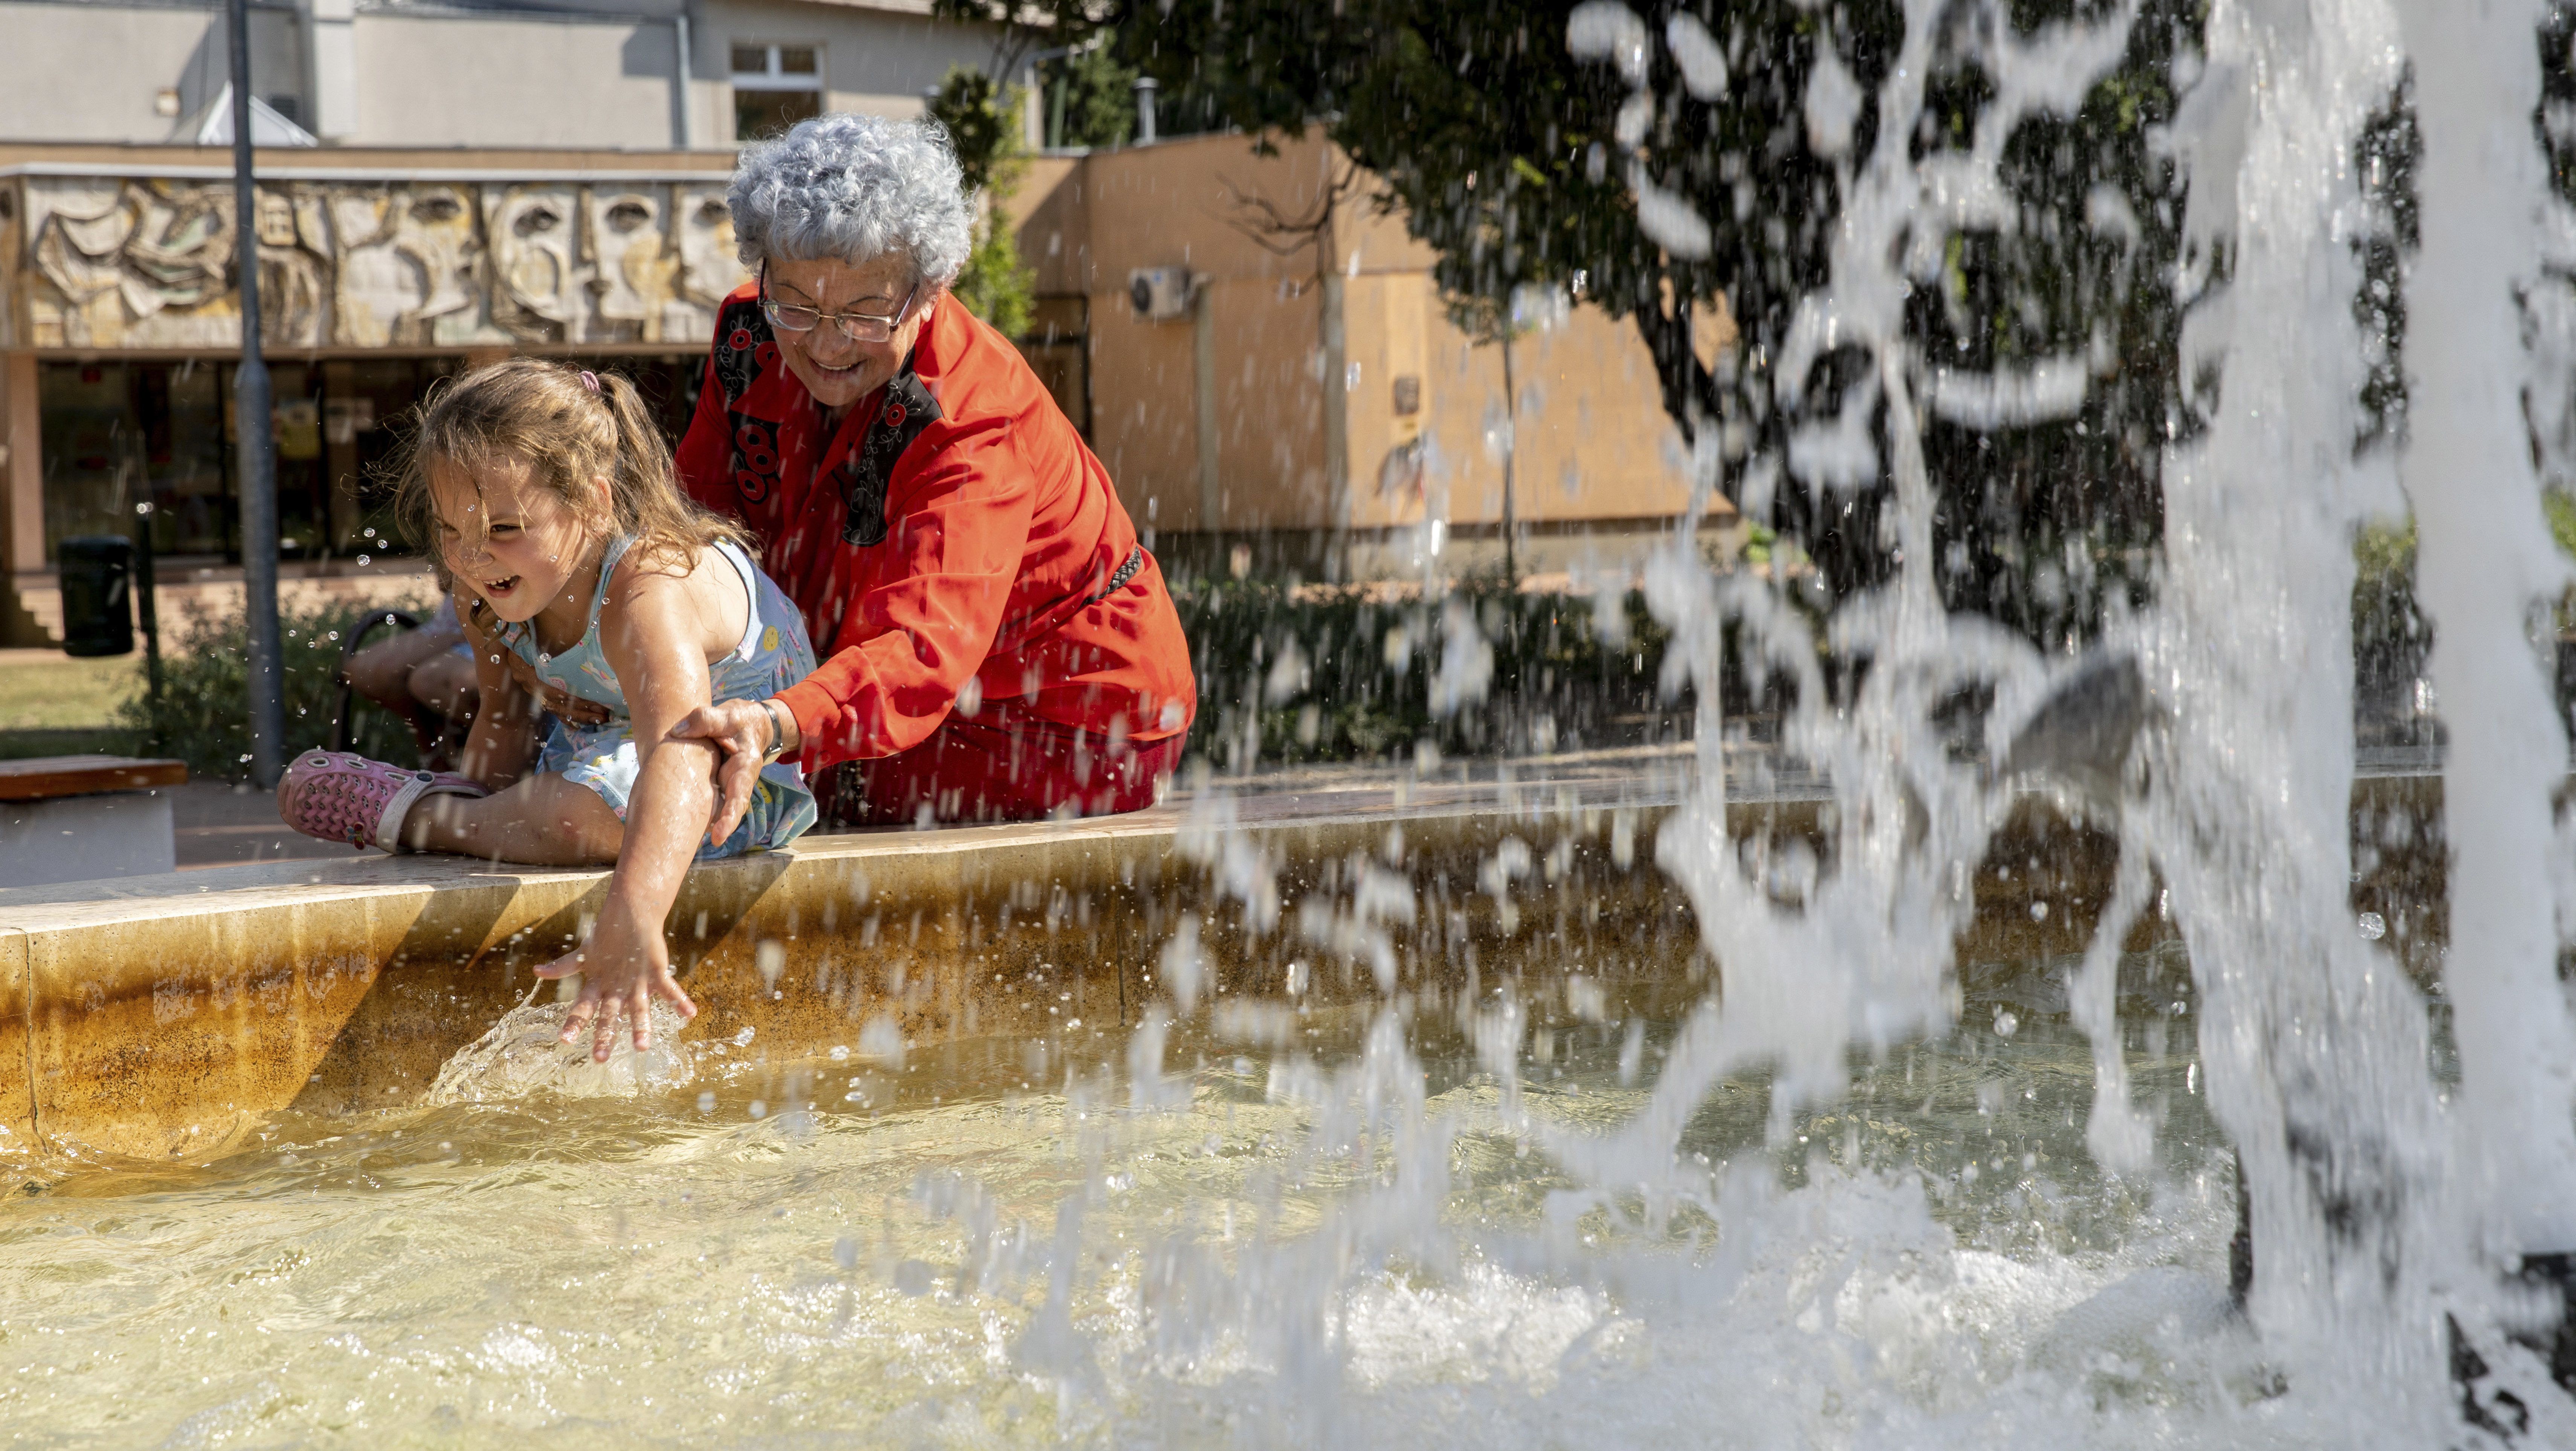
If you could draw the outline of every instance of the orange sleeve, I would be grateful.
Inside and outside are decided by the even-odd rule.
[[[887,756],[921,743],[947,719],[958,692],[987,658],[1024,559],[1036,496],[1035,474],[1006,442],[1008,419],[996,418],[965,425],[935,424],[897,466],[889,485],[887,546],[900,562],[880,584],[859,596],[840,628],[838,641],[852,642],[823,661],[812,675],[781,693],[806,743],[799,758],[809,772],[843,761]]]

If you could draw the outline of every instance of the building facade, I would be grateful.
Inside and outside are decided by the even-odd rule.
[[[989,32],[932,20],[927,0],[604,0],[598,4],[402,0],[251,0],[252,92],[324,147],[651,150],[726,149],[824,109],[910,116],[953,66],[984,67],[993,55]],[[163,145],[195,142],[230,77],[223,7],[208,0],[0,0],[0,138],[15,142]]]
[[[827,109],[913,116],[951,69],[989,63],[992,34],[931,19],[927,0],[645,0],[595,4],[411,3],[407,0],[252,0],[249,57],[261,149],[259,217],[265,343],[273,375],[282,543],[289,594],[383,599],[420,593],[419,562],[393,535],[377,471],[392,450],[395,422],[435,378],[517,351],[589,359],[633,375],[676,428],[692,404],[715,299],[742,281],[721,199],[739,143]],[[35,643],[59,632],[53,562],[63,537],[121,531],[146,502],[167,586],[220,612],[240,573],[231,391],[238,337],[225,11],[210,0],[0,0],[0,486],[0,643]]]
[[[264,341],[272,372],[281,548],[299,580],[406,570],[381,473],[402,415],[436,378],[483,360],[526,351],[591,360],[633,375],[676,429],[690,409],[716,302],[743,280],[723,202],[727,159],[644,153],[457,155],[336,150],[271,153],[262,169],[258,214]],[[147,503],[155,554],[190,578],[232,578],[240,548],[231,382],[239,341],[232,182],[199,154],[120,149],[115,155],[67,158],[56,148],[49,160],[0,163],[0,418],[5,418],[6,543],[17,637],[55,631],[51,568],[64,538],[124,532]]]
[[[1663,410],[1650,356],[1632,325],[1569,297],[1536,301],[1509,342],[1464,331],[1432,279],[1433,254],[1375,201],[1375,182],[1319,136],[1273,137],[1267,151],[1231,133],[1037,161],[1008,205],[1039,292],[1036,330],[1023,344],[1107,465],[1130,511],[1184,567],[1219,568],[1243,546],[1266,571],[1317,579],[1421,576],[1501,565],[1506,533],[1523,571],[1610,573],[1627,568],[1681,516],[1689,494],[1679,434]],[[1707,362],[1737,345],[1731,320],[1708,316],[1697,341]],[[1709,524],[1726,530],[1734,516],[1721,498]]]
[[[724,204],[735,139],[824,107],[911,115],[951,66],[989,60],[991,38],[901,6],[786,3],[550,11],[315,1],[254,11],[254,94],[297,145],[260,150],[257,230],[286,586],[290,597],[418,598],[424,569],[391,520],[385,479],[403,415],[438,377],[515,352],[571,358],[632,376],[675,434],[692,412],[717,301],[743,281]],[[1409,574],[1481,564],[1510,529],[1526,568],[1632,558],[1683,506],[1678,446],[1632,328],[1577,305],[1503,344],[1461,332],[1430,280],[1431,257],[1368,200],[1369,181],[1319,139],[1282,139],[1270,155],[1236,135],[1034,158],[1007,206],[1039,297],[1025,351],[1109,467],[1137,523],[1181,569],[1225,569],[1250,548],[1262,568],[1314,578]],[[231,379],[240,336],[231,181],[218,13],[203,6],[0,1],[0,69],[1,134],[0,175],[0,644],[59,638],[56,555],[67,537],[128,533],[145,504],[166,607],[237,608],[240,546]],[[119,55],[108,86],[80,54]]]

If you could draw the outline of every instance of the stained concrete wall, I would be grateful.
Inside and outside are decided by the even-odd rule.
[[[572,17],[363,14],[354,22],[358,127],[352,143],[385,146],[586,147],[660,149],[673,143],[675,35],[668,22]]]
[[[253,91],[264,99],[285,97],[308,130],[316,127],[318,94],[337,80],[355,103],[355,128],[327,140],[357,146],[670,148],[676,142],[676,0],[604,0],[595,4],[548,4],[544,10],[359,11],[347,21],[347,77],[316,75],[317,53],[302,17],[280,9],[253,12]],[[170,142],[226,85],[229,64],[219,6],[214,5],[4,2],[0,10],[0,140]],[[825,108],[909,117],[953,66],[982,67],[993,54],[989,29],[936,21],[914,0],[809,4],[794,0],[713,0],[690,9],[689,146],[735,145],[730,55],[733,42],[814,44],[822,48]],[[157,114],[154,95],[165,86],[179,92],[179,116]]]
[[[173,139],[180,124],[210,103],[229,79],[229,52],[217,7],[9,2],[0,8],[0,138],[18,141],[86,141],[157,143]],[[252,90],[261,97],[302,94],[304,61],[293,15],[261,9],[251,14]],[[179,91],[179,116],[162,116],[155,111],[156,93],[166,86]]]
[[[850,1042],[880,1013],[922,1048],[983,1036],[1054,1039],[1122,1030],[1171,993],[1158,979],[1160,952],[1186,911],[1205,919],[1206,997],[1285,995],[1291,964],[1302,964],[1315,1003],[1376,999],[1371,967],[1295,926],[1306,902],[1348,919],[1362,861],[1406,874],[1422,895],[1415,920],[1387,924],[1406,1001],[1472,1000],[1509,977],[1550,983],[1580,960],[1679,989],[1698,937],[1678,888],[1636,860],[1668,805],[1584,796],[1570,788],[1507,809],[1387,808],[1222,826],[1168,809],[1094,822],[809,838],[794,851],[695,868],[668,921],[676,970],[701,1011],[683,1040],[728,1040],[749,1027],[760,1053],[784,1062]],[[574,947],[602,899],[608,874],[499,868],[451,857],[222,868],[68,888],[0,891],[0,1152],[98,1150],[149,1157],[206,1155],[278,1109],[346,1113],[416,1100],[443,1064],[530,991],[532,970]],[[1269,861],[1280,891],[1256,910],[1278,925],[1248,931],[1244,908],[1211,898],[1203,869],[1222,832]],[[1536,841],[1550,863],[1513,901],[1475,888],[1480,866],[1514,836]],[[774,976],[760,971],[761,943],[780,944]]]
[[[783,1066],[850,1042],[880,1013],[921,1049],[991,1036],[1050,1041],[1120,1031],[1172,997],[1159,960],[1185,912],[1201,919],[1209,1005],[1230,998],[1440,1014],[1511,991],[1542,1026],[1572,999],[1564,979],[1580,973],[1628,1010],[1674,1017],[1702,996],[1709,963],[1686,895],[1653,862],[1674,802],[1629,778],[1531,782],[1399,806],[1384,794],[1216,801],[1088,822],[807,838],[796,850],[695,868],[668,922],[675,968],[702,1012],[681,1037],[704,1043],[750,1030],[759,1054]],[[89,1150],[171,1158],[209,1155],[277,1109],[346,1113],[416,1100],[445,1062],[529,992],[532,970],[571,949],[604,897],[606,872],[515,870],[451,858],[420,857],[224,868],[68,888],[0,891],[0,1158]],[[2118,859],[2117,839],[2025,793],[1971,878],[1951,951],[1963,994],[2001,987],[2037,963],[2081,954],[2095,930]],[[2352,792],[2355,828],[2383,846],[2353,890],[2353,909],[2383,914],[2391,953],[2421,986],[2437,979],[2447,932],[2438,776],[2362,778]],[[1831,801],[1813,791],[1727,805],[1729,838],[1769,852],[1796,840],[1834,861]],[[1353,928],[1362,875],[1400,875],[1413,917],[1378,916],[1396,972],[1383,992]],[[1232,850],[1256,855],[1277,893],[1220,899],[1205,865]],[[2149,911],[2124,944],[2137,953],[2173,936],[2173,925]],[[1526,871],[1494,891],[1511,840]],[[760,944],[782,949],[764,975]]]
[[[1667,520],[1687,501],[1678,433],[1663,410],[1650,359],[1632,324],[1585,305],[1515,342],[1508,390],[1501,348],[1461,331],[1431,277],[1435,255],[1373,201],[1376,184],[1318,135],[1269,137],[1272,155],[1244,135],[1203,136],[1038,163],[1010,205],[1039,294],[1080,295],[1088,303],[1093,443],[1138,522],[1164,531],[1394,531],[1435,515],[1470,531],[1503,521],[1505,442],[1513,446],[1513,513],[1521,526],[1557,527]],[[1147,321],[1126,298],[1131,270],[1184,267],[1199,279],[1208,320]],[[1720,320],[1703,343],[1711,358],[1735,345],[1732,326]],[[1202,417],[1214,420],[1215,488],[1208,489]],[[1326,221],[1325,198],[1343,184]]]

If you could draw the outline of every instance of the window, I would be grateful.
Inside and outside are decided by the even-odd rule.
[[[820,47],[810,44],[735,43],[731,47],[731,65],[735,104],[735,139],[748,141],[776,134],[822,111],[822,73]]]

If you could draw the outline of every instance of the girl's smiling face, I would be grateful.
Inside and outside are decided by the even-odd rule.
[[[501,620],[524,623],[554,606],[584,620],[601,540],[589,524],[538,478],[524,459],[506,456],[472,465],[440,463],[429,474],[439,549],[458,586],[483,598]]]

